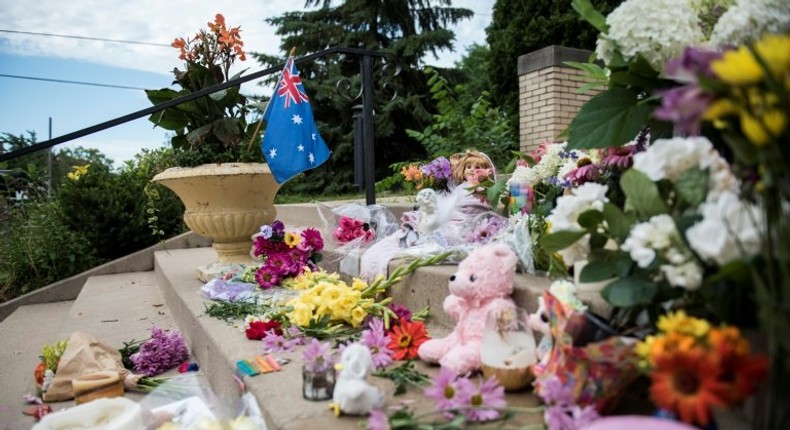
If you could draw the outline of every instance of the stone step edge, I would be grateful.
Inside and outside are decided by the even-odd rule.
[[[215,255],[210,248],[156,253],[155,257],[157,277],[162,294],[178,326],[187,340],[192,356],[198,361],[212,388],[219,397],[237,398],[242,392],[231,376],[235,369],[236,360],[253,357],[263,351],[259,343],[247,340],[240,328],[231,326],[220,320],[203,315],[205,299],[198,293],[202,284],[196,277],[194,266],[211,262]],[[283,371],[244,379],[246,386],[257,398],[270,429],[295,429],[306,428],[315,423],[320,423],[324,430],[359,428],[360,417],[343,417],[334,420],[331,413],[327,411],[327,402],[311,402],[303,400],[301,394],[301,369],[298,365],[301,361],[299,350],[288,353],[278,353],[277,356],[291,360],[291,364],[283,366]],[[394,386],[389,380],[372,377],[368,380],[384,391],[392,405],[400,399],[391,396]],[[511,394],[508,400],[523,405],[534,405],[537,400],[528,392]],[[429,322],[429,330],[434,336],[446,334],[447,329]],[[403,398],[410,398],[418,404],[426,402],[420,393],[413,392]],[[430,374],[438,373],[438,368],[419,363],[422,369]]]

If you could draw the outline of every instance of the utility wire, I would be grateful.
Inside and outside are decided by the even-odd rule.
[[[117,43],[153,46],[170,48],[173,47],[169,44],[123,40],[119,39],[111,39],[85,36],[67,35],[49,33],[37,32],[33,32],[14,30],[0,29],[0,32],[7,33],[22,34],[38,36],[56,37],[76,39]]]
[[[39,81],[45,81],[50,82],[71,84],[102,87],[121,89],[138,90],[146,90],[146,88],[119,85],[95,83],[91,82],[77,81],[66,80],[46,78],[35,77],[15,75],[1,74],[0,73],[0,77],[32,80]]]

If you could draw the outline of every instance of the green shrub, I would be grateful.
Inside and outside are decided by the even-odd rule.
[[[145,152],[135,160],[127,163],[119,172],[113,172],[103,166],[90,166],[85,174],[65,181],[58,190],[56,198],[63,210],[66,226],[88,240],[102,259],[112,260],[129,254],[155,244],[160,238],[151,234],[149,207],[149,201],[145,190],[151,178],[162,166],[160,158],[161,152]],[[177,197],[163,187],[158,193],[160,199],[156,202],[157,214],[157,230],[161,231],[163,236],[168,237],[183,231],[182,215],[184,209]]]
[[[62,210],[56,202],[34,202],[9,208],[7,217],[0,226],[0,233],[4,238],[0,243],[0,301],[5,301],[81,272],[101,263],[89,241],[84,237],[68,228],[65,224]]]

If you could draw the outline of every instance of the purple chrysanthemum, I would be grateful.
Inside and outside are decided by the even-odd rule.
[[[563,383],[557,376],[552,376],[547,378],[543,378],[540,382],[537,392],[546,404],[562,404],[564,405],[573,403],[573,398],[572,387],[568,384]]]
[[[459,391],[471,391],[473,388],[471,381],[466,378],[459,378],[456,373],[442,366],[439,374],[433,381],[433,385],[424,390],[424,395],[437,403],[435,409],[439,411],[448,411],[457,408],[459,405],[458,397]]]
[[[483,243],[487,243],[491,241],[498,232],[507,227],[508,223],[506,218],[497,216],[493,216],[485,219],[477,225],[469,238],[470,242]]]
[[[268,330],[262,341],[264,350],[269,353],[278,352],[290,352],[298,343],[298,339],[289,339],[282,335],[278,335],[272,330]]]
[[[388,347],[389,337],[384,329],[383,322],[377,318],[370,321],[368,329],[362,331],[361,336],[361,343],[370,349],[372,356],[373,365],[377,368],[382,368],[388,366],[393,362],[391,350]]]
[[[555,405],[546,408],[544,412],[544,420],[549,430],[575,430],[587,427],[591,423],[600,417],[593,406],[587,406],[583,408],[576,405],[569,406],[559,405]]]
[[[326,370],[334,365],[334,357],[331,350],[331,344],[328,342],[321,342],[314,338],[310,342],[302,352],[303,365],[308,369],[315,372],[320,372]]]
[[[501,409],[507,406],[507,402],[505,396],[504,387],[493,377],[485,380],[477,387],[471,384],[458,392],[458,404],[464,406],[472,406],[464,411],[466,418],[472,422],[480,422],[492,420],[499,418],[501,414]]]
[[[370,413],[366,426],[367,430],[390,430],[391,428],[389,423],[389,419],[386,413],[379,409],[373,409]]]
[[[156,376],[178,365],[188,358],[188,350],[185,341],[178,330],[172,330],[166,331],[154,326],[151,329],[151,338],[141,344],[138,352],[130,356],[135,372],[149,376]]]

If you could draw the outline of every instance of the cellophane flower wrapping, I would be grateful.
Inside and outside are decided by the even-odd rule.
[[[551,332],[554,342],[546,367],[536,367],[536,394],[543,396],[544,387],[543,383],[555,376],[563,383],[571,386],[575,405],[582,406],[593,405],[601,414],[610,410],[627,387],[638,375],[637,361],[634,352],[636,339],[620,336],[615,336],[581,346],[574,346],[573,336],[567,331],[573,331],[571,319],[574,315],[573,311],[564,306],[555,296],[548,292],[543,293]]]
[[[144,423],[147,429],[232,429],[241,430],[266,428],[266,424],[256,399],[251,393],[247,393],[236,399],[223,398],[214,393],[205,377],[197,373],[187,373],[169,379],[138,401],[143,412]]]
[[[381,205],[363,205],[352,203],[334,207],[318,203],[317,209],[323,223],[323,236],[335,247],[334,258],[328,255],[327,262],[338,262],[340,271],[355,276],[359,274],[359,259],[363,251],[381,239],[392,234],[399,228],[399,224],[389,209]]]

